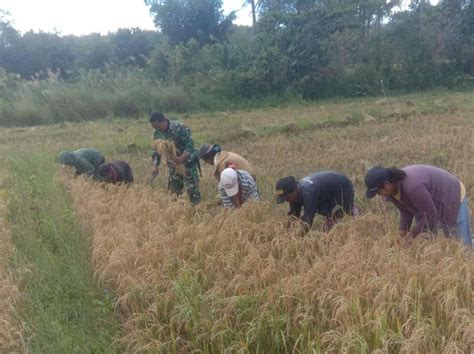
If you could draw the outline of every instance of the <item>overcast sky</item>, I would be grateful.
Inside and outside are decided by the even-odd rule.
[[[73,34],[82,35],[97,32],[104,34],[110,31],[115,31],[119,28],[125,28],[138,27],[144,29],[154,29],[152,18],[149,13],[149,8],[145,5],[144,0],[0,0],[0,10],[8,11],[10,15],[8,19],[12,21],[14,28],[23,33],[31,29],[38,31],[52,32],[56,31],[63,35]],[[244,0],[224,0],[224,13],[226,14],[233,10],[238,10],[236,24],[251,25],[250,7],[241,8]]]
[[[104,34],[122,28],[138,27],[144,29],[154,29],[152,18],[149,13],[149,8],[145,5],[144,0],[0,0],[0,10],[7,10],[10,14],[9,19],[13,24],[14,28],[24,33],[31,29],[35,31],[58,32],[63,35],[73,34],[82,35],[97,32]],[[225,14],[237,9],[237,18],[234,23],[242,25],[251,25],[250,6],[243,7],[244,0],[223,0],[223,9]],[[403,4],[402,8],[407,8],[410,0],[402,0]],[[431,0],[431,4],[436,4],[439,0]]]

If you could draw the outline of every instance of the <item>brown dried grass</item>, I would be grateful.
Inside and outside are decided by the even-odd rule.
[[[163,140],[164,139],[153,140],[152,145],[153,149],[165,160],[173,161],[177,156],[176,151],[176,147],[173,141]],[[175,164],[174,166],[175,170],[178,175],[185,176],[186,170],[183,164]]]
[[[226,216],[220,209],[193,208],[184,200],[173,201],[168,195],[137,185],[127,188],[112,186],[100,187],[83,180],[75,180],[68,183],[80,217],[93,233],[93,262],[99,279],[113,288],[118,296],[117,307],[123,315],[126,330],[124,339],[129,351],[167,351],[188,352],[192,350],[218,351],[235,350],[272,352],[278,350],[286,352],[301,351],[357,352],[371,350],[386,352],[467,352],[474,347],[472,259],[467,258],[459,242],[439,238],[435,242],[421,238],[409,249],[398,247],[395,242],[397,235],[390,232],[382,217],[368,214],[356,220],[349,220],[337,225],[329,235],[313,231],[305,238],[298,237],[296,230],[287,230],[283,224],[284,218],[268,203],[252,203]]]

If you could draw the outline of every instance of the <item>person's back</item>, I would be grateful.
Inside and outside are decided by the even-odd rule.
[[[426,203],[430,203],[430,200],[426,200],[424,191],[427,191],[430,195],[437,212],[439,222],[444,225],[451,226],[455,224],[461,197],[461,184],[458,178],[454,176],[447,171],[434,166],[424,165],[410,165],[401,169],[406,172],[406,176],[401,182],[401,202],[412,211],[415,216],[421,212],[418,209]],[[437,227],[434,225],[430,225],[433,230]],[[386,199],[392,199],[392,196]]]
[[[100,165],[96,170],[94,176],[94,180],[101,182],[110,183],[114,184],[121,183],[129,184],[134,182],[133,174],[132,170],[130,166],[127,162],[120,160],[115,160],[108,163]]]
[[[84,159],[90,163],[96,168],[105,162],[105,158],[99,150],[91,148],[82,148],[72,152],[79,157]]]
[[[93,175],[96,168],[105,162],[105,159],[102,154],[98,150],[90,148],[82,148],[75,151],[64,151],[59,154],[59,161],[61,164],[74,167],[77,175],[85,174],[89,175]]]
[[[221,151],[215,155],[214,160],[214,175],[219,181],[220,175],[225,168],[232,166],[238,170],[243,170],[247,172],[251,175],[254,180],[256,180],[255,171],[254,167],[251,163],[241,156],[233,152]]]
[[[303,195],[308,199],[306,200],[312,199],[316,206],[316,212],[325,216],[329,216],[332,210],[338,201],[342,207],[343,206],[346,213],[350,213],[350,207],[354,200],[353,192],[351,194],[352,186],[351,181],[344,175],[340,173],[329,171],[320,171],[305,177],[299,181]]]

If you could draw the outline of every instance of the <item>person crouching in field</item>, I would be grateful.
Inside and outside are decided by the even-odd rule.
[[[437,228],[441,227],[446,237],[453,235],[463,239],[466,245],[472,246],[472,239],[468,204],[465,188],[461,181],[447,171],[433,166],[423,165],[412,165],[401,169],[377,166],[372,168],[366,173],[365,182],[367,189],[366,194],[367,198],[372,198],[377,194],[383,197],[387,201],[392,203],[398,208],[400,215],[399,233],[403,243],[408,246],[420,233],[427,231],[436,234]],[[415,227],[411,228],[414,217],[416,221]]]
[[[259,201],[259,192],[256,183],[250,174],[246,171],[230,167],[223,170],[220,176],[220,180],[218,187],[219,195],[226,210],[240,208],[246,201],[252,200]]]
[[[223,170],[231,165],[235,166],[235,168],[239,170],[243,170],[249,173],[252,177],[254,181],[256,181],[255,168],[246,159],[241,156],[237,154],[232,152],[222,151],[218,144],[208,145],[210,144],[203,144],[199,151],[199,157],[206,163],[214,166],[213,174],[218,181],[220,180],[220,176]]]
[[[354,198],[355,192],[352,184],[348,177],[340,173],[328,171],[324,171],[311,174],[298,181],[292,176],[284,177],[277,181],[276,188],[277,203],[282,204],[280,203],[289,202],[289,210],[288,215],[292,218],[299,218],[303,223],[303,233],[307,233],[311,227],[316,213],[325,216],[324,231],[328,232],[345,214],[353,216],[357,215],[357,209],[354,204]],[[304,215],[300,217],[302,207],[304,210]]]
[[[134,180],[132,170],[128,163],[124,161],[117,160],[101,165],[96,169],[94,176],[94,180],[107,183],[116,184],[122,183],[127,184],[131,184]]]
[[[93,176],[97,167],[105,162],[105,159],[101,152],[95,149],[89,148],[84,148],[74,151],[62,151],[59,155],[59,164],[70,166],[75,168],[75,174],[78,175],[85,174],[89,176]]]

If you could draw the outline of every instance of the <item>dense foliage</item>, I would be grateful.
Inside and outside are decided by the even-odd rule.
[[[386,94],[396,91],[420,90],[441,86],[472,86],[474,65],[474,6],[471,0],[444,0],[435,7],[425,0],[413,0],[408,10],[401,11],[400,1],[364,0],[271,0],[249,1],[256,20],[253,28],[231,25],[235,14],[223,15],[221,0],[146,0],[159,31],[145,31],[138,29],[122,29],[106,35],[62,36],[56,33],[19,33],[10,23],[7,16],[0,17],[0,107],[4,122],[12,123],[25,116],[12,106],[13,99],[30,101],[27,109],[41,116],[33,122],[69,119],[67,113],[58,111],[55,117],[38,114],[56,93],[63,97],[73,90],[79,98],[90,95],[97,100],[96,113],[81,112],[82,120],[108,115],[141,115],[164,99],[163,94],[178,97],[162,108],[178,111],[213,109],[264,101],[270,98],[278,100],[293,98],[314,99],[338,96],[361,96]],[[97,92],[81,90],[91,84],[106,89]],[[39,85],[45,90],[33,94],[37,98],[27,97]],[[129,85],[146,77],[146,83]],[[56,83],[51,84],[52,75]],[[120,95],[120,103],[115,102]]]

